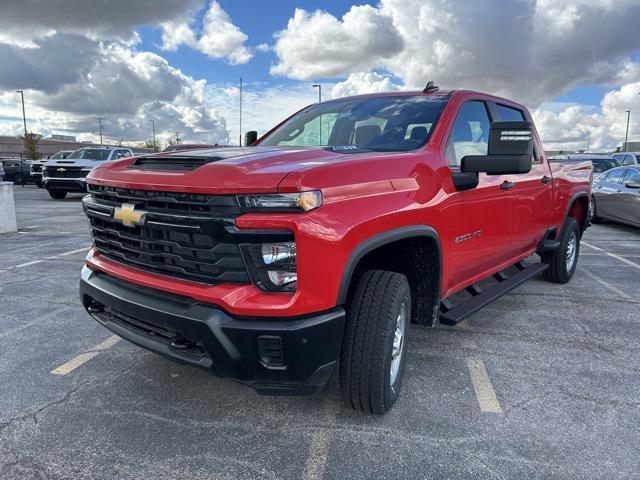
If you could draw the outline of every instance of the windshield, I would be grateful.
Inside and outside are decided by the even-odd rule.
[[[615,167],[620,166],[620,163],[614,159],[608,159],[592,159],[593,169],[594,173],[601,173]]]
[[[69,154],[66,152],[59,152],[50,157],[50,159],[64,159]]]
[[[384,97],[340,100],[311,105],[295,115],[260,142],[260,146],[293,146],[297,147],[328,146],[345,153],[361,150],[386,151],[407,151],[421,147],[426,143],[448,99],[441,97],[416,95],[412,96]]]
[[[77,150],[67,157],[69,159],[77,159],[100,160],[106,160],[109,156],[110,150],[91,149],[89,150]]]

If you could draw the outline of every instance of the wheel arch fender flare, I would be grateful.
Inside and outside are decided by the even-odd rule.
[[[390,230],[379,233],[361,242],[353,249],[345,266],[340,284],[337,301],[337,305],[345,305],[352,278],[360,261],[369,253],[378,248],[391,243],[401,240],[405,240],[410,238],[425,237],[433,239],[436,245],[439,264],[439,273],[437,281],[438,289],[440,288],[442,272],[442,251],[440,238],[436,230],[432,227],[428,225],[411,225]]]
[[[561,231],[565,223],[569,217],[571,210],[573,206],[579,199],[583,198],[587,198],[587,211],[585,211],[585,217],[582,222],[579,226],[582,234],[586,229],[588,224],[588,220],[589,196],[589,192],[581,191],[576,193],[572,196],[567,204],[564,215],[562,219],[562,223],[559,234],[561,234]]]

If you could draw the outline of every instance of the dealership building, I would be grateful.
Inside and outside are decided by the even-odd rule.
[[[100,146],[88,141],[78,142],[74,136],[60,135],[53,135],[48,138],[41,138],[38,143],[38,151],[43,158],[50,156],[62,150],[74,150],[85,147]],[[24,143],[23,139],[13,136],[0,136],[0,158],[19,158],[24,151]],[[129,147],[136,153],[150,153],[153,149],[137,147]]]

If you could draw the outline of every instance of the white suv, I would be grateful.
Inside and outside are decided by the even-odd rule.
[[[622,166],[640,165],[640,152],[621,152],[612,154],[612,157],[619,161]]]

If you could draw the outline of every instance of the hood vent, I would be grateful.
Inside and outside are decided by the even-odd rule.
[[[206,164],[224,159],[220,157],[177,156],[171,155],[169,156],[163,156],[141,157],[128,167],[129,169],[144,170],[173,171],[192,171]]]

